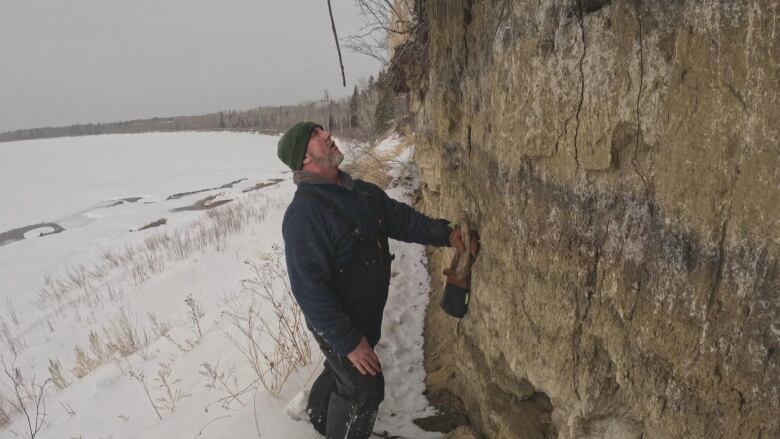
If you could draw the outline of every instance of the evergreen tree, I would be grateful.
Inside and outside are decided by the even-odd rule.
[[[329,131],[333,131],[335,125],[332,113],[331,101],[329,93],[327,89],[325,89],[323,99],[325,104],[327,108],[327,125],[326,129]]]
[[[394,96],[389,83],[387,76],[380,72],[379,76],[375,84],[377,97],[377,103],[374,116],[374,134],[380,134],[389,128],[391,119],[393,119],[395,110],[394,105]],[[371,77],[368,83],[371,83]]]
[[[349,127],[358,127],[359,123],[358,109],[359,103],[359,93],[357,85],[354,87],[354,91],[349,103]]]

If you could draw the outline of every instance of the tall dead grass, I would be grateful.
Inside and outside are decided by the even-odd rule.
[[[51,381],[58,390],[61,390],[65,388],[70,385],[70,381],[66,377],[59,360],[50,359],[48,369],[51,377]]]
[[[393,156],[392,154],[375,152],[366,147],[357,147],[353,160],[344,166],[345,171],[349,172],[353,177],[372,182],[383,188],[387,188],[390,181],[388,174]]]
[[[0,339],[14,358],[17,356],[27,347],[27,343],[21,335],[15,335],[4,319],[0,316]]]
[[[356,145],[352,152],[352,158],[350,162],[344,166],[345,170],[350,173],[353,177],[372,182],[385,189],[389,186],[392,181],[392,177],[390,171],[394,166],[407,166],[398,159],[400,153],[411,145],[411,141],[407,138],[403,138],[395,147],[381,150],[376,147],[379,145],[369,144],[362,144]]]
[[[148,360],[152,356],[149,351],[151,344],[161,337],[167,334],[170,327],[168,323],[161,323],[150,315],[153,325],[151,329],[139,329],[136,319],[122,307],[119,312],[108,325],[103,327],[101,331],[90,331],[87,351],[77,343],[74,347],[74,365],[70,371],[79,379],[84,377],[98,367],[118,358],[124,358],[136,353],[144,360]]]
[[[226,304],[229,311],[224,312],[240,335],[236,337],[230,336],[234,344],[251,366],[262,386],[273,396],[278,397],[290,375],[296,370],[311,363],[311,352],[309,339],[302,312],[293,297],[283,260],[283,252],[277,245],[260,263],[248,262],[253,274],[252,278],[241,281],[246,300]]]
[[[89,265],[81,264],[70,267],[61,275],[47,275],[39,287],[36,303],[41,310],[52,309],[62,315],[69,306],[78,313],[78,308],[93,309],[105,301],[121,299],[124,295],[123,284],[138,286],[164,270],[170,263],[188,258],[192,255],[210,250],[225,251],[231,236],[241,232],[247,224],[265,221],[271,210],[283,206],[281,200],[266,197],[261,194],[253,194],[243,199],[207,210],[202,219],[185,228],[171,231],[157,231],[138,244],[125,246],[117,250],[102,250],[100,262]]]
[[[0,431],[4,428],[9,424],[12,419],[14,415],[13,409],[9,401],[8,396],[6,396],[4,392],[0,391]]]

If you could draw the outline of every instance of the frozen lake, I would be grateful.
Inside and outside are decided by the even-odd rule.
[[[0,217],[0,232],[40,222],[53,222],[113,200],[142,196],[148,201],[164,200],[169,195],[203,188],[216,187],[241,178],[269,177],[287,170],[276,156],[276,143],[279,137],[244,133],[185,133],[156,133],[75,137],[0,143],[0,197],[4,200],[3,213]]]

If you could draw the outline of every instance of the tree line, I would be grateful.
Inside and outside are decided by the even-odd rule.
[[[107,134],[154,132],[197,131],[247,131],[274,134],[282,132],[298,121],[310,120],[321,124],[338,136],[361,140],[371,140],[389,129],[393,120],[407,112],[406,98],[393,95],[388,74],[381,70],[376,78],[372,76],[356,85],[351,96],[343,98],[331,98],[327,89],[320,99],[287,106],[267,106],[244,110],[229,110],[193,116],[161,117],[106,123],[91,123],[57,127],[47,127],[17,130],[0,133],[0,142],[47,138]]]

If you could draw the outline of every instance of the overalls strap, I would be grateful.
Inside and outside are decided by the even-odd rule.
[[[344,224],[352,234],[357,235],[361,232],[357,224],[337,205],[332,201],[328,199],[320,193],[312,191],[298,191],[297,195],[304,196],[316,200],[322,204]]]
[[[378,229],[381,235],[387,236],[384,211],[384,207],[382,204],[381,195],[377,193],[373,186],[356,182],[356,189],[360,194],[366,198],[379,227]]]

